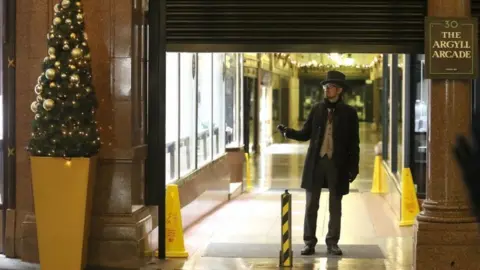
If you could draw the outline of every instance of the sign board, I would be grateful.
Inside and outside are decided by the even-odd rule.
[[[430,79],[473,79],[477,78],[478,72],[478,55],[477,18],[448,18],[426,17],[425,22],[425,59],[426,77]]]

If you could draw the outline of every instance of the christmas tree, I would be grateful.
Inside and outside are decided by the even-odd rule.
[[[98,104],[92,82],[90,59],[91,59],[84,26],[84,16],[81,0],[62,0],[60,4],[56,4],[54,9],[55,13],[53,23],[47,36],[48,44],[48,55],[43,62],[43,70],[34,89],[37,95],[36,100],[31,105],[31,109],[34,113],[33,130],[28,150],[33,156],[70,157],[90,157],[97,154],[100,148],[100,138],[95,115]]]

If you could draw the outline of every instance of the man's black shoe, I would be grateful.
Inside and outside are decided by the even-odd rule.
[[[328,255],[340,256],[344,254],[343,253],[342,250],[337,246],[339,245],[331,245],[327,247],[327,251]]]
[[[301,255],[302,255],[306,256],[315,254],[315,247],[313,246],[306,245],[301,251]]]

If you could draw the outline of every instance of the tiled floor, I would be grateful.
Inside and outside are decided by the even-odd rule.
[[[278,269],[278,258],[269,258],[248,259],[242,258],[218,258],[204,257],[204,252],[210,243],[219,243],[280,244],[280,196],[284,189],[288,188],[292,194],[292,226],[293,244],[302,244],[302,239],[305,193],[299,188],[307,144],[288,143],[272,145],[261,155],[250,160],[251,172],[249,184],[252,188],[250,191],[231,201],[185,232],[185,243],[190,256],[188,260],[151,261],[145,269],[153,269],[172,270],[176,269],[197,270]],[[384,254],[384,259],[348,258],[336,258],[332,257],[318,258],[294,257],[294,269],[359,269],[372,270],[381,269],[396,270],[411,269],[412,260],[413,234],[412,228],[400,228],[395,214],[382,196],[370,193],[374,154],[374,146],[378,139],[377,135],[365,125],[361,125],[361,168],[359,177],[350,188],[355,191],[344,197],[343,204],[342,235],[339,245],[378,245]],[[326,233],[328,218],[328,191],[321,195],[317,234],[319,241],[317,252],[323,252],[323,238]],[[2,268],[2,261],[0,257],[0,269],[35,269],[34,265],[19,264],[11,267]]]
[[[292,226],[293,244],[302,244],[305,193],[299,188],[307,144],[284,143],[270,146],[263,154],[251,160],[251,179],[249,184],[254,189],[225,205],[186,232],[185,241],[190,257],[187,261],[171,260],[164,262],[157,262],[148,269],[206,269],[210,270],[233,269],[278,269],[278,259],[270,258],[249,259],[241,258],[214,258],[202,256],[210,243],[241,243],[262,244],[271,243],[280,245],[280,196],[284,189],[289,189],[292,194]],[[412,259],[413,232],[411,228],[399,228],[397,219],[389,205],[382,196],[370,193],[374,154],[374,146],[378,139],[377,135],[365,125],[361,125],[361,170],[358,178],[350,189],[355,190],[343,198],[342,234],[340,245],[377,245],[383,251],[384,259],[346,258],[294,258],[294,269],[411,269]],[[328,192],[322,193],[319,213],[317,235],[321,245],[326,234],[328,218]],[[320,245],[317,252],[321,252],[322,248]]]

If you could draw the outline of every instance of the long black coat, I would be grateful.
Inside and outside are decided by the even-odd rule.
[[[349,188],[350,180],[358,174],[359,168],[359,124],[356,110],[352,107],[340,101],[336,106],[334,113],[333,128],[333,134],[334,150],[333,157],[338,173],[337,185],[335,189],[340,195],[345,195],[349,193]],[[310,141],[303,172],[301,187],[308,190],[315,187],[314,182],[319,180],[314,178],[314,169],[320,156],[320,150],[323,140],[328,113],[326,105],[322,102],[314,106],[311,111],[306,122],[301,130],[287,129],[285,137],[299,141]],[[325,181],[323,188],[328,188],[328,183]]]

